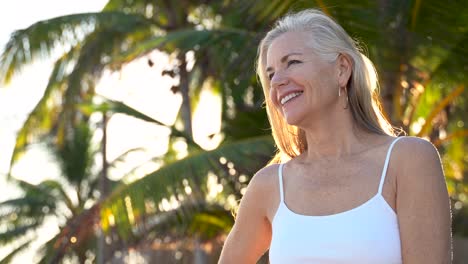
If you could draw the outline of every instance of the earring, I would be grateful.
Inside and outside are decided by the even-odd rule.
[[[342,88],[344,89],[346,97],[346,104],[344,108],[343,106],[343,109],[347,109],[349,104],[349,99],[347,91],[347,87]],[[341,94],[341,87],[339,87],[338,91],[338,95],[340,98]]]
[[[349,103],[349,98],[346,86],[344,89],[345,89],[346,99],[346,104],[344,108],[342,109],[348,109]]]

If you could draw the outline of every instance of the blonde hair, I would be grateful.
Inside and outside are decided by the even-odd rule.
[[[266,109],[272,129],[273,137],[278,148],[278,153],[270,163],[278,163],[295,157],[307,150],[307,143],[304,131],[298,127],[289,125],[272,103],[269,97],[269,81],[266,71],[266,56],[268,49],[274,40],[284,33],[289,32],[300,32],[309,33],[313,36],[307,44],[320,56],[324,59],[331,62],[335,61],[340,53],[348,55],[352,62],[352,73],[347,88],[349,103],[349,109],[356,124],[361,128],[374,133],[386,135],[395,135],[395,130],[383,115],[378,96],[377,74],[374,65],[361,51],[358,45],[334,20],[318,10],[309,9],[296,13],[287,15],[278,21],[272,30],[267,33],[260,43],[258,50],[257,67],[257,73],[261,82],[265,96]]]

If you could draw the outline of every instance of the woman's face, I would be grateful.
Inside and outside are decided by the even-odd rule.
[[[274,106],[283,116],[290,125],[295,125],[300,127],[307,126],[308,123],[313,122],[316,117],[327,116],[338,104],[338,90],[340,83],[339,67],[336,62],[327,62],[314,53],[306,44],[313,37],[310,33],[294,32],[288,32],[281,35],[272,42],[267,52],[266,67],[267,75],[270,80],[270,98]]]

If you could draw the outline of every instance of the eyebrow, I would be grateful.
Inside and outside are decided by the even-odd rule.
[[[296,55],[302,55],[302,53],[297,52],[293,52],[291,53],[290,53],[282,57],[280,61],[282,62],[280,63],[284,63],[287,60],[289,56]],[[267,67],[266,69],[266,73],[267,72],[273,71],[273,68],[271,67]]]

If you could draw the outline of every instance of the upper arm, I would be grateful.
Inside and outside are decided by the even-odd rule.
[[[426,263],[451,263],[451,220],[450,203],[440,159],[437,151],[431,143],[417,138],[408,138],[400,142],[397,152],[399,168],[397,174],[397,192],[396,203],[402,248],[403,263],[407,264]]]
[[[236,218],[235,223],[226,240],[222,250],[219,262],[224,264],[231,263],[256,263],[259,258],[268,250],[271,239],[271,228],[270,223],[267,217],[267,207],[268,199],[271,195],[272,190],[271,181],[274,165],[265,168],[261,170],[253,177],[248,186],[245,195],[242,197]]]

